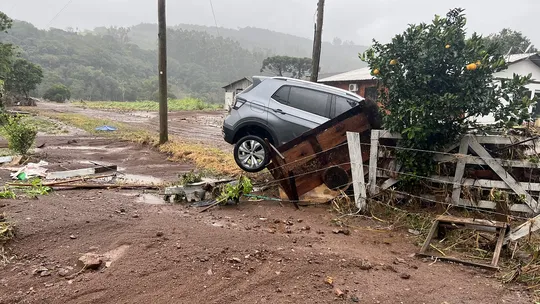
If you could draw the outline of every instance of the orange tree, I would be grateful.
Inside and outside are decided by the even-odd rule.
[[[524,86],[530,79],[530,75],[524,77],[516,75],[502,85],[498,85],[492,74],[507,68],[503,55],[497,52],[497,45],[485,46],[483,38],[475,33],[467,39],[465,30],[466,20],[462,9],[453,9],[444,17],[435,16],[431,24],[410,25],[404,33],[395,36],[390,43],[384,44],[374,41],[374,45],[359,57],[370,65],[374,76],[379,79],[383,89],[379,93],[379,101],[385,109],[384,125],[386,129],[401,134],[403,139],[399,144],[406,149],[398,150],[398,158],[401,162],[404,170],[417,175],[425,175],[431,173],[434,164],[430,161],[432,155],[417,150],[439,150],[448,144],[457,140],[466,132],[486,128],[476,123],[476,118],[490,114],[494,115],[497,124],[491,126],[503,127],[518,124],[530,118],[528,110],[532,103]]]

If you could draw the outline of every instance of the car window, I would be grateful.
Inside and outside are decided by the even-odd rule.
[[[329,98],[329,94],[313,90],[295,87],[290,88],[289,101],[289,105],[298,109],[306,111],[320,116],[327,117],[327,107]]]
[[[336,96],[335,110],[335,114],[334,117],[338,116],[349,110],[355,106],[357,105],[357,103],[351,100],[344,98],[345,97]]]
[[[289,99],[290,91],[291,87],[287,86],[283,86],[285,87],[282,87],[271,97],[275,100],[279,102],[284,104],[289,105]]]

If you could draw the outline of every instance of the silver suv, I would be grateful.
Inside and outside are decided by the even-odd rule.
[[[235,162],[246,172],[257,172],[263,170],[269,162],[269,147],[264,139],[266,139],[273,145],[277,147],[289,141],[362,103],[364,99],[357,95],[341,89],[316,83],[283,77],[253,77],[253,84],[237,96],[223,124],[223,133],[225,141],[235,145],[234,152]]]

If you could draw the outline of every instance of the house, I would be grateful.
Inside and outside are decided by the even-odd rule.
[[[514,74],[525,76],[531,73],[532,77],[530,83],[524,86],[529,89],[531,99],[532,98],[536,97],[540,98],[540,55],[537,53],[528,53],[524,54],[513,54],[505,57],[505,61],[507,62],[508,68],[493,75],[494,79],[496,80],[498,85],[504,85],[504,81],[507,80],[512,79]],[[491,124],[495,120],[492,114],[486,116],[477,118],[477,122]],[[540,118],[540,105],[536,105],[534,109],[530,109],[536,119]],[[540,126],[540,120],[537,120],[536,124]]]
[[[508,65],[508,69],[494,74],[494,78],[500,81],[507,79],[512,79],[514,74],[525,76],[532,73],[531,83],[525,86],[530,90],[531,94],[531,98],[536,96],[540,97],[540,55],[537,53],[529,53],[527,54],[517,54],[506,56],[505,59]]]
[[[225,109],[229,109],[232,105],[237,94],[241,92],[250,86],[253,82],[253,81],[251,77],[244,77],[231,83],[223,87],[224,90],[225,88],[225,103],[224,107]]]
[[[320,83],[336,87],[353,92],[365,98],[376,100],[378,95],[377,89],[378,81],[371,75],[371,71],[369,67],[359,69],[343,73],[320,79],[317,81]]]

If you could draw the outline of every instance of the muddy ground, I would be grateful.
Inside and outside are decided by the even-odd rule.
[[[168,117],[169,133],[191,142],[198,143],[220,148],[227,151],[232,151],[232,147],[223,141],[222,128],[223,120],[227,113],[223,111],[179,111],[177,112],[170,112]],[[159,118],[156,112],[119,112],[104,110],[99,110],[73,106],[68,103],[58,103],[40,102],[37,107],[41,110],[59,113],[69,113],[80,114],[96,118],[100,118],[124,123],[144,128],[151,127],[155,132],[159,131]]]
[[[243,202],[237,206],[224,206],[202,214],[194,207],[165,204],[150,193],[139,191],[95,190],[60,191],[33,199],[0,200],[0,210],[17,224],[17,237],[6,246],[14,260],[0,268],[0,303],[298,303],[531,303],[531,299],[521,286],[501,284],[490,271],[413,257],[418,239],[405,231],[371,230],[381,224],[367,219],[357,219],[349,235],[332,233],[337,228],[332,222],[336,215],[328,210],[328,206],[294,208],[290,205],[273,202]],[[83,136],[40,137],[38,142],[46,145],[36,153],[38,158],[48,161],[52,169],[71,169],[85,167],[91,162],[118,165],[123,173],[150,175],[168,181],[177,181],[177,175],[191,169],[189,164],[172,163],[163,155],[144,147],[106,139]],[[82,271],[76,260],[88,252],[110,255],[110,264],[98,270]],[[0,170],[2,181],[9,180],[9,171]],[[333,287],[325,281],[332,277]]]

